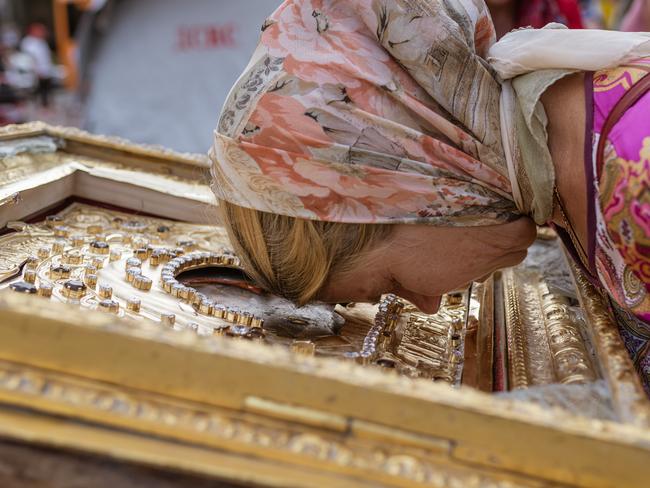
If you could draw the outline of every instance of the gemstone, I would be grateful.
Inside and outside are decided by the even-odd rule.
[[[38,290],[33,284],[25,282],[17,282],[10,285],[10,289],[14,291],[19,293],[30,294],[36,294]]]
[[[237,325],[233,325],[228,328],[226,332],[226,335],[238,337],[243,337],[247,335],[251,332],[251,328],[250,328],[246,326]]]
[[[136,231],[145,229],[146,225],[142,222],[134,220],[130,220],[122,222],[121,223],[121,227],[126,230],[132,231]]]
[[[82,281],[78,280],[69,280],[64,283],[63,288],[63,295],[69,298],[80,298],[86,294],[87,287]]]
[[[85,291],[86,287],[86,286],[82,281],[78,280],[69,280],[64,283],[63,287],[71,291]]]
[[[71,270],[70,266],[60,265],[50,267],[50,277],[55,280],[60,279],[66,279],[70,276]]]
[[[165,225],[162,225],[157,227],[157,232],[160,233],[166,233],[170,232],[171,228]]]

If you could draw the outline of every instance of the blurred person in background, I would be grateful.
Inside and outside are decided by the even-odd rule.
[[[8,24],[0,32],[0,125],[11,123],[21,123],[27,120],[25,102],[36,89],[38,82],[35,72],[35,64],[31,56],[22,52],[18,48],[20,41],[20,35],[18,29]]]
[[[37,23],[30,25],[27,31],[27,35],[22,40],[20,47],[23,52],[31,56],[34,62],[35,72],[38,78],[38,85],[37,92],[40,98],[41,104],[45,108],[49,106],[49,97],[52,85],[52,75],[53,71],[52,54],[47,40],[48,34],[47,28],[43,24]]]
[[[631,32],[646,32],[650,31],[650,1],[646,0],[634,0],[629,9],[623,18],[619,30]]]
[[[561,23],[570,28],[601,28],[599,4],[592,0],[486,0],[489,9],[499,38],[515,28],[524,27],[541,28],[551,22]]]

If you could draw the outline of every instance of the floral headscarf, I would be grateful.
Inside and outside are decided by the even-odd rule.
[[[264,25],[260,43],[249,65],[232,90],[221,114],[212,153],[216,196],[240,206],[301,218],[352,223],[403,223],[422,222],[440,225],[483,225],[510,220],[517,215],[502,144],[500,122],[500,83],[484,58],[496,35],[483,0],[286,0]]]

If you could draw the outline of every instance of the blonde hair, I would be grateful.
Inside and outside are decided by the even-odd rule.
[[[387,224],[349,224],[307,220],[268,213],[238,206],[225,201],[219,201],[219,214],[234,249],[241,261],[244,269],[254,281],[268,291],[287,298],[303,305],[317,297],[332,274],[348,270],[368,251],[390,234],[392,226]]]

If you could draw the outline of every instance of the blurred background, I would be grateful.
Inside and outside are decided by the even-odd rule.
[[[135,142],[161,145],[180,151],[204,153],[208,149],[218,114],[230,88],[245,66],[256,44],[264,20],[282,0],[0,0],[0,125],[37,120],[59,125],[76,126],[92,132],[125,137]],[[571,27],[595,27],[632,30],[649,30],[650,0],[487,0],[500,34],[521,25],[540,27],[550,21],[560,21]]]

